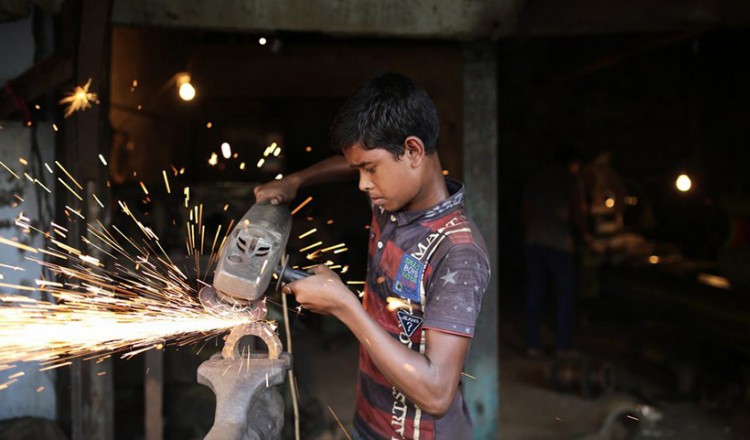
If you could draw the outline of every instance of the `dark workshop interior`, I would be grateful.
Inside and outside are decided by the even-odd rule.
[[[267,338],[246,336],[236,341],[239,359],[218,372],[221,377],[244,369],[263,387],[221,396],[203,368],[216,359],[227,360],[228,333],[241,324],[213,323],[198,294],[213,283],[221,246],[255,201],[254,188],[339,154],[329,147],[331,125],[340,106],[364,81],[384,71],[404,74],[428,92],[440,115],[439,153],[444,175],[466,184],[466,208],[486,240],[492,271],[461,383],[477,439],[531,440],[750,439],[750,64],[742,61],[750,49],[750,3],[744,0],[647,1],[453,0],[296,2],[292,0],[0,0],[0,328],[0,439],[285,439],[338,440],[350,438],[356,400],[359,342],[338,319],[305,311],[272,280],[263,290],[269,327],[285,353],[273,361]],[[286,265],[305,271],[315,264],[328,265],[360,297],[367,274],[371,213],[367,198],[353,182],[319,184],[300,190],[293,202]],[[275,437],[208,433],[239,406],[248,425],[280,420]],[[549,237],[559,209],[575,245],[551,251],[529,231],[542,224],[538,237]],[[540,270],[538,255],[555,256],[555,264]],[[530,312],[532,290],[540,289],[539,304]],[[560,277],[560,255],[571,271]],[[262,357],[253,371],[250,355]],[[571,298],[562,299],[569,281]]]

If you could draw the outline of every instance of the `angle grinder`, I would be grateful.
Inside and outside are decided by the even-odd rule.
[[[231,231],[220,250],[212,285],[203,287],[199,293],[199,301],[207,308],[219,312],[247,312],[257,319],[265,318],[267,310],[263,297],[275,274],[278,288],[280,283],[288,283],[309,276],[309,273],[288,267],[283,258],[292,227],[292,217],[288,207],[281,205],[274,205],[265,200],[253,205]]]

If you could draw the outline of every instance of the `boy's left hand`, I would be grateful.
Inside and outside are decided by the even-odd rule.
[[[294,294],[297,301],[303,308],[316,313],[335,315],[342,310],[353,301],[359,303],[354,294],[346,287],[337,274],[323,265],[319,265],[312,268],[313,275],[309,277],[287,284],[281,292]]]

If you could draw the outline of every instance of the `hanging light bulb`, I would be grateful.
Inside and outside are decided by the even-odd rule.
[[[177,77],[178,92],[181,99],[185,101],[190,101],[196,97],[196,91],[194,87],[191,83],[191,76],[187,73],[180,73]]]
[[[692,181],[688,175],[683,173],[678,176],[675,182],[675,186],[679,191],[684,192],[690,191],[692,185]]]

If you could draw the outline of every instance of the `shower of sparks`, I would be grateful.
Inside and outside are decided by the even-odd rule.
[[[232,155],[231,147],[229,143],[225,142],[221,144],[221,147],[222,155],[225,159],[229,159]]]
[[[208,162],[210,166],[216,166],[218,163],[218,156],[214,151],[213,153],[212,151],[211,156]]]
[[[0,390],[8,388],[24,376],[14,371],[18,362],[38,361],[42,371],[68,366],[73,358],[82,357],[86,360],[101,359],[117,352],[127,357],[152,349],[160,349],[167,341],[185,345],[217,335],[233,327],[246,323],[252,318],[240,311],[205,309],[195,297],[202,280],[216,260],[216,253],[226,239],[221,224],[216,231],[207,232],[203,221],[203,206],[190,208],[195,224],[189,224],[190,237],[188,251],[195,264],[194,270],[176,265],[163,248],[156,234],[136,218],[126,203],[119,201],[118,205],[126,216],[132,220],[141,235],[112,226],[106,227],[98,220],[87,220],[80,211],[66,205],[66,212],[85,221],[84,243],[80,249],[63,242],[69,231],[65,227],[51,221],[46,231],[21,212],[14,221],[23,235],[40,234],[45,238],[45,245],[36,247],[17,237],[0,237],[0,246],[9,246],[25,253],[25,259],[40,266],[42,275],[30,286],[0,282],[0,371]],[[208,268],[200,267],[205,238],[208,233],[211,247]],[[52,303],[23,296],[21,291],[55,298]],[[0,268],[17,271],[25,268],[0,263]],[[77,186],[77,181],[58,163],[58,168]],[[57,178],[70,192],[77,194],[63,179]],[[103,206],[97,195],[91,194],[99,205]],[[185,192],[187,205],[190,191],[186,187]]]
[[[85,110],[91,107],[91,103],[99,104],[98,97],[96,93],[89,92],[89,88],[92,80],[91,78],[82,86],[78,86],[64,98],[58,102],[62,105],[67,103],[67,106],[64,112],[64,117],[66,118],[70,116],[75,112]]]
[[[346,246],[345,243],[341,243],[334,245],[320,250],[321,254],[322,253],[335,249],[341,248]]]
[[[319,241],[315,243],[305,247],[299,250],[301,252],[305,252],[318,246],[322,245],[322,241]]]
[[[166,188],[168,194],[171,194],[171,191],[168,178],[167,173],[164,169],[163,172],[163,176]]]
[[[55,163],[64,173],[81,191],[83,188],[77,180],[67,171],[64,166],[58,162],[60,161],[55,161]]]
[[[103,209],[104,207],[103,203],[102,203],[96,195],[97,194],[92,194],[92,196],[100,207]]]
[[[219,251],[226,242],[235,220],[208,231],[204,223],[203,205],[190,206],[190,187],[184,187],[184,205],[190,217],[185,225],[187,254],[184,261],[173,262],[152,230],[138,220],[126,203],[119,201],[115,204],[135,225],[135,230],[121,229],[114,225],[106,226],[96,219],[87,219],[81,207],[66,206],[64,211],[69,221],[81,224],[81,249],[65,243],[69,235],[68,228],[52,222],[45,227],[20,213],[14,222],[20,231],[18,236],[0,237],[0,246],[12,247],[25,254],[25,259],[40,266],[38,278],[29,286],[0,282],[0,375],[0,391],[25,378],[15,370],[18,362],[37,361],[43,371],[69,366],[74,358],[100,361],[117,353],[126,358],[151,349],[161,349],[165,343],[190,344],[209,338],[253,319],[241,310],[218,310],[204,308],[195,297],[217,260]],[[82,201],[81,194],[88,196],[81,185],[59,162],[55,162],[56,169],[45,163],[46,168],[69,192]],[[309,254],[307,258],[314,259],[329,251],[335,254],[348,250],[343,242]],[[40,234],[45,240],[43,245],[32,245],[22,235]],[[281,155],[281,148],[273,142],[264,153],[264,157]],[[349,268],[328,260],[324,264],[345,274]],[[25,178],[50,192],[40,181],[27,173],[23,173]],[[54,299],[54,303],[28,298],[26,293]],[[17,271],[28,269],[0,263],[0,268]],[[4,163],[0,163],[16,180],[22,177]],[[162,171],[167,193],[171,193],[167,171]],[[313,200],[309,197],[291,212],[296,213]],[[301,252],[322,246],[321,240],[299,251]],[[298,237],[307,238],[318,230],[313,228]],[[176,177],[186,171],[170,165]],[[92,192],[91,196],[102,209],[105,205]],[[141,186],[148,199],[148,188],[140,181]],[[218,163],[218,155],[213,152],[212,161]],[[210,252],[206,265],[203,251]],[[107,161],[100,155],[99,160],[107,167]]]
[[[110,256],[114,262],[112,270],[107,270],[100,260],[73,247],[50,238],[46,248],[35,248],[0,236],[0,243],[29,252],[25,259],[35,262],[57,276],[57,280],[36,280],[37,287],[0,283],[0,287],[48,293],[59,302],[55,304],[35,300],[24,296],[4,294],[0,297],[0,366],[23,361],[41,361],[44,368],[53,368],[65,365],[74,357],[98,353],[125,352],[124,356],[132,356],[175,338],[180,343],[190,343],[247,322],[247,315],[228,312],[217,313],[206,309],[194,298],[195,289],[189,283],[189,278],[172,262],[151,230],[137,220],[124,203],[120,202],[123,211],[130,216],[144,235],[142,245],[113,225],[111,232],[99,222],[88,224],[89,244]],[[62,259],[65,266],[36,258],[40,252]],[[20,215],[17,224],[31,228],[26,222],[30,219]],[[65,229],[53,223],[49,236]]]
[[[19,179],[21,178],[4,163],[1,161],[0,160],[0,164],[3,167],[12,175],[17,179]]]
[[[312,228],[312,229],[298,236],[299,239],[305,238],[306,237],[316,232],[317,232],[317,230],[316,228]]]
[[[314,260],[320,257],[320,253],[322,253],[318,250],[306,255],[306,259],[309,260]],[[322,242],[319,242],[315,244],[318,245]]]
[[[275,151],[277,147],[277,143],[275,142],[274,142],[271,144],[264,150],[263,157],[266,157],[270,155]]]
[[[83,200],[81,196],[74,190],[64,181],[59,177],[58,176],[58,181],[70,191],[77,199],[81,201]]]
[[[212,315],[204,310],[200,304],[177,300],[167,302],[163,299],[136,296],[117,298],[116,292],[97,291],[96,286],[89,286],[85,292],[78,292],[65,288],[51,286],[38,289],[50,292],[65,303],[55,304],[32,300],[23,296],[3,296],[0,317],[4,324],[0,330],[0,362],[8,364],[25,361],[40,361],[46,367],[51,367],[67,362],[72,357],[104,352],[126,352],[124,356],[128,357],[153,348],[167,339],[177,339],[185,344],[201,339],[194,334],[212,334],[247,322],[247,317],[238,315],[231,318]]]
[[[308,197],[290,213],[293,215],[295,214],[311,201],[312,201],[313,197],[311,196]]]

